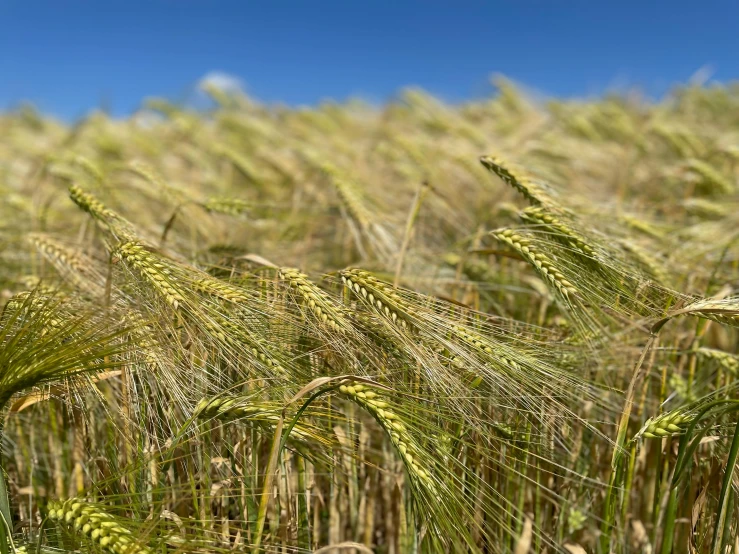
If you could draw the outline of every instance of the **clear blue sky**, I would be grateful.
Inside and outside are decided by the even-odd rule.
[[[666,1],[597,0],[439,1],[365,0],[159,1],[0,0],[0,111],[26,98],[44,110],[70,120],[103,103],[117,115],[131,113],[147,95],[183,99],[201,76],[214,70],[234,75],[246,82],[248,92],[262,101],[307,104],[324,99],[360,95],[372,101],[385,100],[404,85],[419,85],[451,102],[490,93],[489,76],[497,71],[549,95],[570,96],[593,95],[615,85],[638,84],[650,94],[659,95],[676,82],[684,82],[703,65],[713,67],[712,79],[726,81],[739,78],[739,4],[736,0]]]

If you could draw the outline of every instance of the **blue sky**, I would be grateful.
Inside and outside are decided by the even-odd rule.
[[[226,1],[160,0],[136,1],[0,0],[0,111],[26,98],[44,110],[69,120],[84,115],[90,108],[105,105],[117,116],[132,112],[147,95],[184,99],[202,76],[214,70],[239,77],[253,96],[268,103],[311,104],[326,98],[342,99],[355,94],[373,101],[384,101],[405,85],[419,85],[451,102],[490,94],[489,75],[500,72],[546,94],[583,97],[626,85],[638,85],[652,96],[662,94],[673,84],[687,81],[700,67],[710,66],[712,78],[721,82],[739,78],[739,3],[735,0],[672,1],[532,0],[477,2],[466,1],[302,0]]]

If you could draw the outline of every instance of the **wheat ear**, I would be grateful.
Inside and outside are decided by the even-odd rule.
[[[283,268],[278,269],[279,276],[291,286],[300,296],[305,304],[320,322],[334,330],[341,332],[347,332],[352,326],[345,316],[341,307],[335,303],[333,299],[316,285],[308,279],[307,275],[294,268]]]
[[[340,392],[344,394],[371,414],[387,433],[408,470],[409,474],[421,480],[425,486],[433,489],[434,485],[428,470],[423,468],[421,464],[421,458],[412,445],[407,433],[406,425],[401,420],[392,410],[388,402],[366,384],[358,383],[346,383],[339,387]]]
[[[89,539],[98,546],[115,554],[150,554],[150,550],[138,542],[132,532],[123,525],[119,519],[104,511],[100,507],[89,504],[79,499],[74,498],[59,502],[51,502],[49,506],[49,518],[58,522],[69,531],[81,534]]]
[[[513,187],[518,191],[533,205],[550,205],[555,204],[545,187],[530,176],[524,171],[515,167],[499,158],[492,156],[484,156],[479,159],[483,166],[496,175],[507,184]]]
[[[377,311],[403,330],[412,327],[415,310],[405,302],[391,285],[376,278],[366,271],[358,269],[347,269],[340,273],[343,283],[355,293],[360,296]]]
[[[521,254],[525,260],[529,262],[545,280],[555,288],[566,299],[570,299],[570,297],[579,293],[578,289],[569,281],[563,275],[556,265],[547,255],[537,251],[536,247],[524,232],[508,229],[500,231],[495,231],[492,233],[495,238],[508,244]]]
[[[587,242],[585,238],[572,227],[556,215],[546,208],[541,206],[534,206],[526,209],[521,213],[521,217],[525,222],[542,224],[556,232],[560,238],[582,253],[591,256],[595,254],[595,249]]]

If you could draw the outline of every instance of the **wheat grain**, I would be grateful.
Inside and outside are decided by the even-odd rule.
[[[336,168],[327,164],[323,164],[322,169],[329,177],[332,184],[333,185],[346,209],[352,218],[365,233],[370,228],[373,219],[369,211],[364,204],[355,185],[345,178],[341,176]]]
[[[247,304],[250,299],[248,291],[240,287],[235,286],[221,280],[210,277],[203,277],[193,281],[191,286],[193,290],[203,293],[211,295],[226,301],[238,304]]]
[[[727,298],[722,300],[704,299],[698,300],[690,304],[684,308],[673,313],[672,317],[680,315],[693,315],[718,322],[725,325],[734,326],[739,326],[739,298]]]
[[[518,169],[498,158],[491,156],[484,156],[479,159],[483,166],[496,175],[507,184],[513,187],[517,190],[528,200],[534,205],[553,205],[554,203],[550,193],[544,185],[536,181],[522,170]]]
[[[692,158],[686,161],[686,167],[691,171],[698,175],[703,181],[715,189],[716,193],[729,195],[735,193],[737,187],[707,163],[701,160]]]
[[[545,279],[545,281],[552,285],[565,299],[575,296],[579,293],[578,289],[569,281],[563,275],[556,265],[547,255],[537,251],[537,247],[533,244],[532,240],[527,237],[524,232],[507,229],[500,231],[496,231],[492,233],[495,238],[511,246],[525,258]]]
[[[680,408],[649,419],[634,437],[634,441],[641,437],[650,438],[660,438],[679,435],[685,432],[685,430],[692,422],[690,415]]]
[[[223,157],[230,161],[233,165],[249,182],[260,183],[260,175],[258,171],[250,161],[244,156],[226,144],[222,143],[218,143],[213,148],[214,153]]]
[[[378,312],[393,323],[403,329],[408,329],[412,326],[415,309],[406,303],[395,290],[392,286],[376,278],[366,271],[358,269],[348,269],[340,272],[342,280],[346,286],[360,298],[364,300],[374,311]]]
[[[96,164],[86,157],[81,155],[77,155],[72,158],[73,163],[80,168],[98,184],[102,184],[105,179],[102,169]]]
[[[339,332],[346,332],[351,329],[351,325],[343,312],[343,309],[334,302],[333,299],[307,278],[307,275],[294,268],[279,268],[278,273],[281,279],[285,280],[290,286],[298,292],[307,306],[320,322]]]
[[[540,206],[535,207],[530,207],[521,212],[521,218],[525,221],[531,223],[540,223],[557,232],[556,238],[561,238],[577,250],[589,256],[594,255],[595,250],[587,241],[584,237],[568,224],[545,208]]]
[[[490,265],[478,259],[469,256],[463,257],[455,253],[447,253],[442,258],[443,262],[452,267],[456,267],[461,266],[462,273],[471,281],[478,282],[495,283],[498,279],[497,274],[491,269]]]
[[[154,255],[143,245],[137,242],[127,242],[119,245],[113,252],[112,256],[114,260],[121,260],[135,270],[155,288],[173,308],[177,309],[184,300],[181,289],[170,279],[171,269],[160,258]]]
[[[100,547],[115,554],[148,554],[152,551],[140,543],[130,529],[126,528],[119,518],[114,517],[97,506],[89,504],[80,499],[72,498],[62,502],[54,501],[49,504],[49,518],[57,522],[70,532],[83,535]]]
[[[82,209],[88,213],[103,227],[124,240],[133,240],[136,236],[133,226],[111,209],[109,209],[92,194],[86,192],[77,185],[70,185],[69,190],[70,198]]]
[[[734,375],[739,374],[739,357],[723,351],[705,347],[701,347],[696,350],[696,354],[702,358],[718,363],[723,369]]]
[[[433,490],[434,485],[429,469],[423,467],[423,458],[413,446],[412,442],[408,436],[406,426],[392,409],[389,403],[366,384],[348,382],[350,383],[340,385],[340,391],[369,412],[383,428],[390,438],[394,446],[399,453],[410,475],[418,478],[428,487]]]
[[[248,212],[251,207],[249,203],[241,199],[220,197],[211,197],[202,203],[203,208],[210,212],[218,213],[235,216],[243,215]]]
[[[668,274],[656,258],[635,242],[629,240],[623,239],[618,242],[628,253],[632,255],[635,261],[640,265],[653,277],[660,283],[669,283],[670,281]]]

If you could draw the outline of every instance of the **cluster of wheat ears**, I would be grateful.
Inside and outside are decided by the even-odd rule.
[[[198,112],[154,98],[128,119],[114,119],[96,111],[70,127],[25,107],[0,115],[0,403],[3,411],[0,498],[0,552],[205,552],[356,553],[739,552],[739,296],[739,88],[687,86],[654,104],[629,95],[586,101],[534,102],[502,78],[492,98],[451,106],[412,88],[380,108],[353,101],[300,109],[259,104],[246,96],[209,88],[215,108]]]

